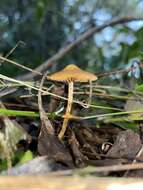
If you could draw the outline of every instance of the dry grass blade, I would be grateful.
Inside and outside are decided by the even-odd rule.
[[[133,164],[135,164],[137,162],[137,158],[138,159],[142,156],[143,152],[143,144],[141,148],[142,149],[140,149],[132,163]],[[125,172],[124,177],[128,176],[128,174],[130,170],[131,169],[129,169]]]
[[[41,73],[37,71],[23,65],[21,65],[16,62],[1,56],[0,55],[0,60],[2,60],[4,62],[5,61],[9,63],[13,64],[21,68],[29,71],[34,73],[38,75],[43,75]]]
[[[105,166],[95,167],[89,166],[82,169],[69,170],[61,171],[53,172],[50,174],[56,176],[60,176],[64,175],[62,176],[77,175],[88,175],[93,173],[110,172],[117,172],[129,170],[138,170],[143,169],[143,163],[132,163],[134,164],[130,163],[132,164],[127,164],[121,165],[123,164],[109,166]]]
[[[0,78],[5,80],[20,84],[29,88],[33,89],[37,91],[40,91],[46,95],[50,95],[56,97],[60,99],[65,100],[67,101],[68,99],[64,97],[60,96],[45,90],[41,89],[38,88],[29,84],[29,83],[14,79],[11,78],[3,75],[1,74],[0,73]],[[90,104],[87,104],[80,101],[73,100],[73,102],[87,107],[97,108],[101,109],[105,109],[112,110],[121,111],[121,109],[111,107],[99,106],[94,105]]]
[[[38,95],[38,102],[40,117],[42,125],[41,126],[41,130],[42,130],[46,129],[48,133],[48,134],[52,134],[53,136],[54,132],[55,132],[53,127],[49,119],[48,118],[47,114],[46,113],[43,108],[42,103],[42,98],[41,94],[45,78],[46,78],[47,74],[48,73],[45,73],[42,78],[39,88]]]
[[[7,58],[15,51],[17,47],[21,44],[25,45],[25,43],[21,41],[18,41],[18,42],[5,56],[5,58]],[[3,60],[0,62],[3,63],[5,61]]]
[[[84,169],[79,170],[80,173],[80,171],[86,174],[92,173],[96,172],[95,173],[99,172],[97,173],[102,172],[113,172],[117,171],[115,172],[119,171],[132,170],[143,169],[143,163],[135,163],[133,164],[116,165],[111,166],[97,167],[88,167]]]

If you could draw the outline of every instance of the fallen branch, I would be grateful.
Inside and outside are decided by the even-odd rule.
[[[20,190],[27,189],[27,186],[29,190],[44,190],[48,189],[57,190],[67,190],[71,189],[84,190],[94,190],[92,189],[101,190],[112,190],[117,189],[124,190],[143,189],[143,183],[142,178],[126,178],[128,179],[122,178],[109,178],[89,177],[81,177],[77,176],[73,177],[52,177],[48,175],[49,176],[4,176],[0,177],[0,185],[1,189],[8,190],[10,189],[15,190]]]
[[[93,27],[88,30],[84,33],[79,36],[75,41],[69,44],[65,47],[61,48],[56,54],[47,60],[41,65],[36,68],[35,69],[36,72],[40,72],[41,73],[49,68],[58,61],[62,58],[74,48],[84,41],[91,37],[93,34],[101,31],[107,27],[112,26],[119,24],[123,24],[129,22],[143,20],[143,17],[139,18],[131,17],[123,17],[118,19],[109,21],[106,23],[102,25],[97,27]],[[31,79],[37,75],[36,73],[29,73],[20,78],[26,80],[27,80]]]

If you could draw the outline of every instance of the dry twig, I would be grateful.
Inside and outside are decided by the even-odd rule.
[[[106,23],[98,27],[94,27],[90,28],[84,33],[79,36],[75,41],[69,44],[65,47],[61,48],[56,54],[47,60],[41,65],[36,68],[35,71],[40,73],[44,71],[53,66],[53,64],[54,64],[61,59],[68,53],[77,46],[81,43],[88,39],[89,38],[95,33],[99,32],[106,28],[106,27],[113,26],[120,24],[123,24],[128,22],[135,21],[143,20],[143,17],[138,18],[132,17],[123,17],[118,19],[109,21]],[[20,78],[22,79],[27,80],[28,80],[36,76],[38,74],[34,73],[29,73]]]

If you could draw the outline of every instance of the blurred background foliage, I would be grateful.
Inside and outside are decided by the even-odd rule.
[[[62,47],[71,42],[88,29],[93,26],[98,26],[108,21],[109,20],[118,18],[122,16],[132,16],[136,17],[143,16],[143,0],[119,0],[121,1],[113,0],[55,0],[12,0],[14,1],[6,0],[0,0],[0,54],[4,56],[20,41],[24,42],[8,57],[11,59],[32,68],[35,68],[57,52]],[[126,67],[132,58],[138,57],[143,48],[143,22],[138,21],[127,24],[115,26],[116,27],[108,27],[101,32],[94,35],[88,40],[76,48],[62,59],[59,64],[53,67],[52,71],[63,68],[67,64],[76,64],[85,69],[98,73],[114,70]],[[0,72],[9,76],[17,76],[26,72],[21,69],[9,64],[4,63],[0,67]]]

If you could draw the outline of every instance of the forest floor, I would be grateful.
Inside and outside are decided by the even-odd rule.
[[[46,82],[42,89],[53,94],[47,95],[42,92],[42,106],[39,111],[39,102],[36,88],[40,84],[36,83],[25,85],[26,84],[7,83],[7,87],[1,89],[0,94],[1,99],[0,110],[0,126],[1,130],[0,134],[1,152],[0,163],[1,175],[15,175],[26,174],[32,175],[53,174],[63,176],[78,174],[81,175],[87,175],[107,177],[143,177],[143,144],[142,113],[143,109],[142,94],[142,84],[132,91],[125,88],[93,84],[93,89],[92,96],[89,104],[89,84],[82,85],[77,84],[74,88],[74,97],[72,114],[77,117],[69,119],[67,129],[62,139],[57,138],[63,122],[66,105],[66,101],[60,97],[67,97],[67,93],[66,86],[61,83],[56,83]],[[1,82],[1,87],[6,84]],[[33,90],[28,85],[34,86]]]

